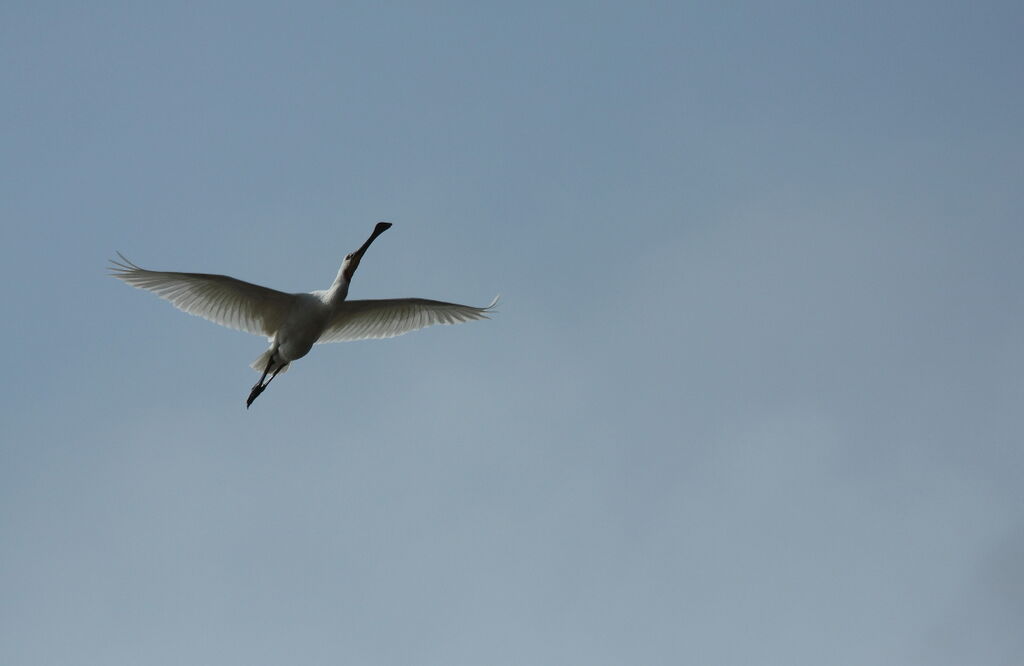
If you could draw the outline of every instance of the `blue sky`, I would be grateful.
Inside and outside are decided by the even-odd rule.
[[[678,664],[1004,664],[1024,653],[1024,506],[1020,411],[1024,362],[1021,249],[1024,245],[1023,11],[1018,3],[519,3],[514,7],[461,3],[172,3],[7,3],[0,10],[0,127],[5,377],[0,419],[0,662],[12,664]],[[291,292],[324,288],[379,219],[395,223],[370,249],[353,282],[351,298],[418,296],[481,305],[502,293],[500,312],[492,321],[428,329],[398,339],[319,346],[244,410],[263,339],[214,326],[105,276],[104,263],[117,249],[147,268],[224,273]]]

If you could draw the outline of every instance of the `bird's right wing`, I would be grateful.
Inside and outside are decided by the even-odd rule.
[[[136,265],[119,253],[120,260],[111,260],[110,274],[132,286],[150,291],[187,313],[202,317],[224,326],[259,335],[271,336],[276,332],[294,301],[295,295],[282,292],[221,275],[194,273],[149,271]]]
[[[319,338],[318,343],[350,341],[371,338],[385,338],[392,337],[435,324],[452,324],[488,318],[498,300],[497,296],[487,307],[477,307],[417,298],[344,301]]]

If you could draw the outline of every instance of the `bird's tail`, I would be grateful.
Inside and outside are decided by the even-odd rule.
[[[251,367],[258,372],[263,373],[274,351],[274,347],[270,347],[251,363]],[[277,374],[284,374],[290,367],[290,363],[283,366]],[[273,367],[272,372],[277,367]]]

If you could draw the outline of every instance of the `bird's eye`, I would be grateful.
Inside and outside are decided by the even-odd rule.
[[[345,257],[346,261],[347,260],[351,259],[353,255],[352,252]]]

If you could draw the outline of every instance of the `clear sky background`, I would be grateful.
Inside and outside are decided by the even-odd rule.
[[[314,664],[1011,664],[1024,654],[1024,452],[1020,429],[1024,389],[1024,7],[1020,2],[312,3],[10,3],[0,4],[0,190],[4,365],[0,433],[0,663],[13,665]],[[291,292],[323,288],[380,219],[395,225],[372,246],[353,282],[352,298],[419,296],[480,305],[504,295],[494,320],[421,331],[398,339],[318,346],[244,410],[263,339],[215,326],[104,275],[105,262],[117,249],[147,268],[224,273]]]

